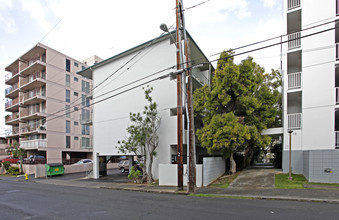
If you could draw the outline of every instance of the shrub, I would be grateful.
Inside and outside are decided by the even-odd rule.
[[[4,167],[4,168],[8,173],[8,171],[10,167],[10,162],[8,161],[6,161],[2,163]]]
[[[140,170],[134,168],[134,167],[133,165],[130,169],[130,171],[128,177],[130,179],[134,180],[134,182],[138,182],[136,181],[140,180],[140,175],[141,177],[142,173]]]
[[[6,171],[10,174],[15,175],[19,175],[20,174],[19,167],[9,167],[8,171]]]

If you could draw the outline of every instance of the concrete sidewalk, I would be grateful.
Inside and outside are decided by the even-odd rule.
[[[244,172],[244,170],[240,176],[231,184],[229,188],[225,189],[213,187],[207,187],[197,188],[195,194],[203,194],[223,197],[240,198],[267,199],[283,200],[304,201],[339,203],[339,189],[274,189],[274,183],[274,170],[252,170]],[[67,174],[71,176],[57,177],[52,177],[41,179],[35,179],[32,177],[29,178],[28,182],[43,184],[51,184],[67,186],[94,188],[103,188],[115,190],[124,190],[158,193],[183,194],[187,195],[187,191],[178,191],[176,186],[163,186],[143,184],[137,184],[126,182],[114,182],[107,179],[87,179],[78,174],[72,178],[71,174]],[[0,176],[0,180],[25,181],[23,176],[19,177],[12,177]],[[256,178],[262,179],[264,184],[261,186],[255,183],[254,185],[248,184],[251,182],[256,182]]]

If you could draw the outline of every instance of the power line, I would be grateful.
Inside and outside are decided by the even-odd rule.
[[[244,48],[251,46],[252,46],[269,41],[277,39],[283,37],[290,35],[288,34],[284,34],[286,35],[282,35],[274,37],[259,41],[242,46],[236,47],[237,48],[232,48],[232,50],[236,50]],[[327,22],[317,25],[301,30],[300,31],[300,32],[308,30],[322,26],[332,23],[337,22],[335,21],[329,21],[331,22]],[[210,55],[210,57],[218,55],[219,55],[223,52],[218,52],[220,53],[217,53]]]

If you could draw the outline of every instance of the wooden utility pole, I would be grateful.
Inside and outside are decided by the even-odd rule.
[[[182,110],[182,76],[181,74],[177,74],[177,126],[177,162],[178,186],[178,190],[183,190],[183,131]],[[176,0],[176,26],[177,52],[176,56],[177,60],[177,70],[181,70],[180,53],[180,46],[181,42],[180,27],[179,6],[179,0]]]

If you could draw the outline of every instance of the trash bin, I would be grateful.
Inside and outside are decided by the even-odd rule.
[[[61,163],[53,163],[51,164],[45,164],[46,172],[46,174],[47,176],[60,175],[64,174],[64,165]]]

